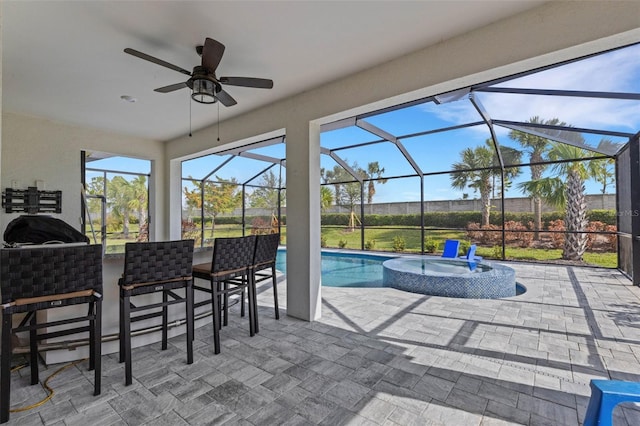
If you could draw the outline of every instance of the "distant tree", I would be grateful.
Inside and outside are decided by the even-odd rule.
[[[479,146],[475,148],[466,148],[460,154],[461,158],[459,162],[454,163],[452,167],[455,172],[451,176],[451,183],[454,188],[462,190],[469,188],[479,192],[482,206],[482,226],[488,226],[490,217],[491,203],[490,199],[494,184],[494,177],[502,176],[492,140],[488,139],[485,146]],[[501,147],[501,152],[506,164],[517,164],[518,160],[519,152],[509,148]],[[520,173],[518,168],[510,168],[505,171],[505,180],[509,181]]]
[[[270,209],[273,215],[277,212],[278,207],[279,191],[280,183],[279,179],[271,169],[267,173],[263,174],[257,184],[260,188],[255,188],[253,192],[249,197],[249,203],[251,207]],[[283,189],[281,196],[281,202],[284,204],[285,197]]]
[[[366,173],[366,179],[372,179],[368,181],[367,194],[367,203],[372,205],[374,195],[376,194],[375,183],[384,184],[387,182],[387,179],[381,179],[381,177],[384,173],[385,169],[380,167],[379,163],[376,161],[368,163]]]
[[[541,179],[544,171],[547,166],[539,163],[546,161],[546,154],[548,150],[549,139],[522,131],[512,130],[509,134],[510,138],[518,142],[522,147],[524,153],[528,154],[531,174],[531,181],[535,181]],[[534,205],[534,239],[539,240],[539,232],[542,228],[542,195],[533,191],[526,194],[531,197]],[[550,136],[561,137],[566,140],[573,140],[580,142],[578,133],[573,132],[569,132],[561,130],[545,129],[537,129],[541,132]],[[568,125],[556,118],[544,120],[537,116],[528,119],[528,123],[564,126]],[[531,189],[535,191],[536,187],[534,184]]]
[[[321,169],[321,176],[323,183],[332,183],[334,187],[334,200],[337,205],[348,206],[353,213],[356,205],[362,200],[361,186],[360,182],[340,165],[335,165],[332,170]],[[380,179],[386,169],[380,167],[378,161],[368,163],[366,170],[362,168],[355,161],[350,165],[351,169],[356,173],[357,177],[363,180],[368,179],[366,191],[366,200],[368,204],[371,204],[376,191],[375,187],[376,183],[385,184],[388,179]]]
[[[242,205],[242,193],[238,188],[238,181],[234,178],[226,180],[216,176],[216,182],[208,180],[204,182],[204,197],[201,196],[201,192],[200,181],[189,177],[189,179],[194,186],[194,190],[184,187],[183,190],[186,200],[187,206],[199,209],[204,205],[204,214],[212,216],[212,233],[215,229],[215,218],[221,213],[227,213]]]
[[[98,176],[92,178],[90,182],[86,182],[85,189],[85,194],[88,196],[86,201],[88,209],[91,215],[91,220],[95,220],[100,218],[101,212],[102,201],[98,198],[88,197],[92,195],[97,196],[105,196],[104,191],[104,176]]]
[[[131,193],[132,197],[129,203],[129,207],[137,214],[139,226],[142,227],[147,222],[148,208],[148,189],[146,176],[141,175],[133,179],[129,184],[131,188]]]
[[[134,197],[133,188],[127,180],[123,176],[117,175],[107,182],[107,207],[115,220],[122,224],[123,238],[128,239],[130,230],[130,215],[132,210],[130,204],[131,201]]]
[[[615,160],[611,158],[607,159],[592,160],[592,167],[594,171],[594,179],[602,185],[600,192],[606,195],[607,187],[615,182]],[[599,142],[598,148],[602,149],[606,152],[607,151],[615,152],[617,147],[611,140],[604,138]]]
[[[348,206],[352,213],[356,204],[360,202],[361,198],[361,184],[348,172],[341,165],[335,165],[333,169],[324,171],[323,180],[327,183],[332,183],[335,191],[334,200],[337,205]],[[365,171],[359,167],[355,161],[351,166],[354,171],[362,178],[365,176]]]

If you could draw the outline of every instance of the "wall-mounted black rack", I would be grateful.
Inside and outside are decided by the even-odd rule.
[[[37,187],[30,187],[25,190],[6,188],[2,195],[2,205],[6,213],[24,212],[29,214],[42,213],[61,213],[62,199],[62,191],[50,191],[38,190]]]

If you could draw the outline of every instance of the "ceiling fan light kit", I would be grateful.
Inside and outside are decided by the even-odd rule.
[[[204,104],[211,104],[217,102],[217,98],[215,96],[215,83],[209,80],[203,78],[193,79],[193,86],[191,98],[195,101]]]
[[[206,38],[204,45],[196,47],[196,52],[202,56],[201,65],[194,68],[192,73],[180,67],[133,49],[129,48],[124,49],[124,52],[139,58],[190,76],[187,81],[158,88],[153,90],[160,93],[167,93],[187,87],[192,90],[192,99],[197,102],[205,104],[212,104],[218,101],[228,107],[237,104],[236,100],[222,88],[222,84],[237,86],[268,89],[273,88],[273,81],[268,79],[245,77],[217,77],[215,72],[224,53],[225,46],[214,39]]]

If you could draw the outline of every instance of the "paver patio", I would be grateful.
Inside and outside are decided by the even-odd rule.
[[[183,335],[172,339],[168,351],[160,351],[160,342],[133,350],[134,385],[125,388],[123,367],[115,354],[104,356],[102,396],[92,397],[92,376],[84,362],[59,374],[50,383],[56,394],[43,406],[21,413],[12,413],[10,424],[32,425],[189,424],[267,425],[272,424],[492,425],[496,424],[581,425],[590,393],[589,382],[593,377],[640,381],[640,290],[616,270],[516,263],[505,263],[516,269],[518,282],[527,287],[527,293],[510,299],[492,300],[455,299],[411,294],[388,288],[322,288],[323,319],[309,323],[282,315],[279,321],[274,320],[270,285],[260,286],[260,334],[249,338],[247,319],[238,317],[237,305],[230,316],[230,325],[222,330],[222,354],[213,355],[211,324],[196,329],[194,365],[186,365]],[[12,407],[32,404],[46,395],[41,386],[29,386],[28,369],[13,373]],[[615,424],[628,425],[640,424],[640,409],[631,403],[615,409]],[[281,307],[284,313],[286,281],[279,284]],[[60,366],[53,364],[40,374],[43,380]]]

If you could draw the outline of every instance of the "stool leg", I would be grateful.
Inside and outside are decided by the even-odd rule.
[[[187,325],[186,323],[187,333],[187,352],[188,364],[193,364],[193,351],[194,329],[194,305],[193,307],[194,299],[194,290],[192,286],[193,282],[191,280],[185,289],[186,307],[186,317]]]
[[[95,359],[94,364],[94,396],[100,395],[101,391],[101,341],[102,335],[101,328],[102,306],[102,299],[97,300],[99,301],[94,302],[95,306],[95,318],[93,322],[95,329],[93,333],[94,339],[92,343],[93,351]]]
[[[272,276],[273,290],[274,295],[275,317],[278,321],[279,319],[279,314],[278,295],[277,286],[276,271],[275,264],[271,266],[272,271],[271,272]]]
[[[119,299],[119,363],[123,363],[125,358],[124,343],[124,303],[123,299],[122,290]]]
[[[221,317],[220,316],[221,313],[220,310],[218,287],[219,283],[215,282],[212,282],[212,299],[213,321],[214,345],[214,353],[219,355],[220,351],[220,337],[219,337]]]
[[[162,293],[163,302],[162,313],[162,345],[161,349],[166,351],[168,343],[167,344],[168,336],[168,309],[167,305],[168,299],[168,294],[165,289]]]
[[[253,281],[251,273],[246,276],[247,280],[248,303],[249,307],[249,316],[250,336],[254,336],[256,332],[256,317],[255,290],[252,285]]]
[[[2,340],[0,354],[1,361],[0,372],[0,423],[5,423],[9,421],[10,397],[10,386],[11,382],[10,371],[10,367],[12,354],[11,335],[12,315],[4,312],[3,309],[2,320]]]
[[[131,343],[130,304],[130,299],[129,295],[125,295],[123,299],[123,313],[124,321],[123,334],[125,361],[125,380],[126,385],[132,385],[132,368]]]
[[[225,281],[223,285],[224,285],[224,291],[225,289],[224,298],[224,307],[223,316],[224,314],[223,322],[223,326],[227,326],[228,324],[228,317],[229,297],[229,293],[227,292],[229,288],[229,284]]]
[[[37,329],[35,328],[37,325],[37,311],[32,312],[32,316],[30,322],[30,353],[31,375],[31,385],[35,385],[39,382],[38,361]]]
[[[96,357],[94,341],[95,343],[95,330],[96,332],[95,323],[95,307],[94,309],[95,302],[89,303],[88,312],[87,316],[90,318],[89,323],[89,371],[95,370],[95,359]]]
[[[251,290],[253,294],[253,304],[254,316],[253,320],[254,328],[254,332],[257,333],[259,332],[258,313],[257,296],[256,281],[253,277],[253,274],[247,277],[249,280],[248,285]]]
[[[245,305],[244,303],[246,295],[245,293],[245,289],[243,287],[241,290],[240,302],[241,306],[240,305],[241,313],[241,317],[244,317],[245,315]]]

